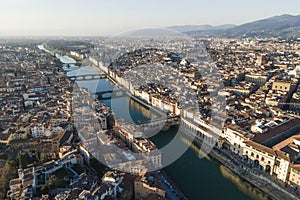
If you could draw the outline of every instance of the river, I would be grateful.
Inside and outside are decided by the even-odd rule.
[[[225,167],[212,158],[204,158],[200,159],[198,155],[199,150],[196,146],[192,145],[182,156],[170,165],[163,169],[166,173],[186,197],[191,200],[210,199],[251,200],[249,199],[268,200],[267,195],[247,182],[244,181],[228,172]],[[146,120],[150,118],[150,113],[148,109],[126,96],[122,96],[112,100],[103,100],[104,103],[112,108],[117,117],[122,118],[127,122],[142,120]],[[114,87],[107,79],[102,79],[98,80],[91,80],[77,81],[78,86],[86,88],[92,92],[99,92],[114,88]],[[159,148],[160,148],[167,144],[174,136],[177,132],[178,127],[172,127],[167,131],[163,131],[150,138]],[[66,74],[69,76],[73,76],[79,74],[83,74],[98,73],[91,67],[84,67],[77,69],[75,68],[71,71],[69,67],[65,69],[70,71]],[[184,143],[184,136],[180,142]]]
[[[191,146],[178,160],[163,169],[188,199],[194,200],[205,199],[229,199],[233,200],[252,199],[267,199],[267,196],[259,190],[251,185],[228,172],[225,168],[212,158],[209,159],[205,158],[200,159],[198,155],[199,150],[196,146]],[[103,100],[104,103],[112,108],[117,117],[123,118],[127,122],[150,119],[150,113],[148,109],[126,96],[124,97],[119,97],[112,100]],[[81,87],[87,88],[92,92],[99,92],[114,88],[114,87],[107,79],[102,79],[100,80],[95,80],[77,81],[77,84]],[[158,148],[162,147],[172,140],[178,129],[179,128],[173,127],[167,131],[161,132],[150,139],[156,144]],[[95,70],[91,67],[84,67],[80,69],[68,72],[69,77],[78,74],[88,74]],[[184,136],[180,142],[184,143]]]

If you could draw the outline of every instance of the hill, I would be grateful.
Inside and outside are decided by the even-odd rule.
[[[300,37],[300,15],[295,16],[286,14],[282,15],[276,16],[247,23],[237,26],[226,29],[218,29],[208,30],[210,29],[202,30],[186,31],[185,33],[189,35],[196,36],[217,36],[238,37],[242,36],[251,37],[257,37],[255,36],[264,37],[275,36],[275,37],[279,36],[286,37]]]

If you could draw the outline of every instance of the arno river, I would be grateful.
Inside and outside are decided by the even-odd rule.
[[[239,200],[262,199],[268,199],[267,196],[258,189],[246,182],[228,172],[225,168],[212,158],[199,158],[199,150],[195,145],[191,145],[185,153],[178,159],[170,165],[163,169],[169,177],[187,198],[191,200],[210,199]],[[129,122],[149,119],[150,113],[148,109],[126,96],[122,97],[114,98],[111,100],[103,100],[104,103],[112,108],[117,118],[123,118],[125,122]],[[77,84],[81,87],[87,88],[91,93],[105,91],[114,87],[108,80],[104,79],[98,80],[91,80],[77,81]],[[172,140],[177,131],[178,128],[173,127],[166,131],[162,131],[151,138],[158,148],[162,147]],[[78,70],[72,70],[73,67],[64,69],[71,70],[66,74],[69,76],[98,73],[91,67],[82,67]],[[69,63],[73,61],[64,56],[60,58],[62,62]],[[183,135],[182,137],[181,143],[185,143],[185,138]]]
[[[171,179],[184,194],[187,198],[192,200],[207,199],[228,199],[232,200],[255,199],[267,199],[266,195],[256,188],[255,188],[248,183],[241,180],[237,177],[229,173],[225,168],[212,158],[199,158],[199,149],[193,145],[180,157],[180,158],[170,165],[164,168],[164,170]],[[113,98],[113,100],[103,100],[103,102],[109,106],[112,106],[113,110],[117,117],[122,118],[128,122],[149,119],[149,110],[133,100],[126,96],[124,97]],[[98,92],[105,91],[114,87],[107,79],[97,80],[77,81],[77,84],[81,87],[87,88],[92,92]],[[158,148],[162,147],[167,144],[174,136],[177,132],[177,127],[173,127],[164,133],[163,131],[151,138]],[[85,67],[80,69],[80,73],[76,70],[68,73],[68,75],[85,74],[95,73],[94,69],[90,67]],[[181,143],[183,143],[185,139],[183,135]]]

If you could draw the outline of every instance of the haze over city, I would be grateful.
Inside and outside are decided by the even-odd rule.
[[[1,0],[0,15],[0,35],[12,36],[29,35],[37,35],[41,36],[46,35],[108,35],[136,28],[149,27],[161,27],[175,25],[192,25],[208,24],[212,25],[233,24],[240,24],[276,15],[287,14],[295,15],[299,12],[300,2],[296,0],[289,0],[285,1],[277,0],[268,0],[264,1],[256,0],[249,1],[227,0],[219,0],[207,1],[209,0],[163,1],[156,0],[150,1],[144,1],[130,0],[126,1],[118,0],[109,1],[99,0],[91,0],[87,1],[79,0],[70,1],[52,0]]]
[[[221,199],[240,200],[300,200],[300,0],[187,0],[183,1],[175,0],[72,0],[0,0],[0,199],[19,200],[58,200],[75,199],[98,200],[195,200],[204,199],[217,200]]]

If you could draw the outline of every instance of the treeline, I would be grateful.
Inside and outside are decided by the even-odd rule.
[[[0,199],[7,199],[6,195],[9,188],[9,182],[10,180],[18,177],[17,172],[17,164],[15,160],[8,160],[2,168],[0,168]]]
[[[48,42],[47,43],[45,46],[46,48],[59,53],[65,54],[71,51],[84,51],[88,52],[89,50],[95,46],[90,43],[85,41],[81,41],[63,40],[52,40]]]

